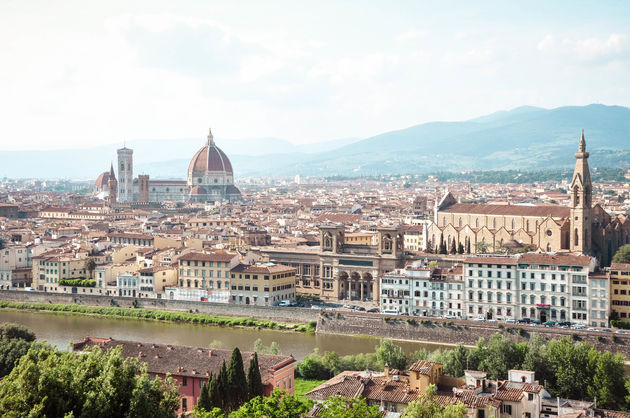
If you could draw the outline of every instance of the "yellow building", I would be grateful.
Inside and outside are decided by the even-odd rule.
[[[621,320],[628,320],[630,317],[630,264],[626,263],[613,263],[610,268],[609,274],[610,288],[610,303],[611,313],[616,313]]]
[[[249,305],[269,306],[282,301],[291,301],[295,299],[296,295],[296,269],[283,265],[271,263],[262,263],[260,264],[240,264],[231,269],[231,303]]]
[[[42,291],[55,292],[59,291],[59,281],[63,279],[88,278],[88,273],[86,267],[87,260],[83,258],[82,259],[74,258],[69,254],[45,253],[39,256],[33,257],[33,286],[38,290]]]
[[[369,233],[346,233],[344,237],[344,244],[355,245],[373,245],[373,241],[375,240],[375,234]]]
[[[179,287],[186,289],[194,289],[207,290],[209,295],[215,292],[226,292],[229,290],[231,266],[238,262],[238,255],[227,253],[208,253],[190,252],[180,257],[178,261],[179,267]]]

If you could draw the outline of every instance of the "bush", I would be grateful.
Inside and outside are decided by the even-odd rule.
[[[88,287],[95,287],[95,285],[96,281],[94,279],[78,278],[74,278],[72,279],[60,279],[59,281],[59,285],[65,286]]]

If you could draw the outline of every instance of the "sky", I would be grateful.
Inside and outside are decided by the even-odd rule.
[[[630,106],[630,2],[626,1],[342,1],[115,1],[60,1],[1,0],[0,13],[0,150],[84,148],[135,139],[205,138],[209,126],[217,141],[244,138],[280,137],[295,143],[310,143],[340,138],[361,138],[434,120],[463,120],[527,104],[548,108],[595,103]]]

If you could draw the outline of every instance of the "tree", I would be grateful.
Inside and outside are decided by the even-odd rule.
[[[259,396],[263,396],[263,385],[259,367],[257,352],[256,354],[255,352],[250,361],[247,376],[248,391],[248,395],[249,399]]]
[[[92,279],[93,279],[93,273],[96,267],[96,263],[94,259],[90,257],[90,258],[87,259],[85,264],[85,268],[89,273],[89,278]]]
[[[436,387],[433,385],[429,385],[425,394],[416,401],[410,402],[405,409],[401,417],[410,418],[463,418],[468,416],[468,409],[463,403],[459,402],[444,407],[439,404],[436,395]]]
[[[459,242],[457,250],[458,254],[463,254],[465,252],[463,244],[460,242]]]
[[[466,247],[465,252],[468,254],[472,253],[471,252],[471,246],[469,238],[467,241],[466,239]]]
[[[248,400],[247,386],[247,382],[244,370],[242,357],[239,349],[235,346],[227,370],[227,384],[229,392],[227,409],[231,410],[235,410]]]
[[[0,413],[5,417],[35,416],[146,417],[175,417],[175,411],[179,405],[178,387],[172,378],[160,379],[151,379],[146,370],[136,358],[122,359],[122,346],[103,353],[98,347],[93,347],[80,355],[70,352],[61,352],[47,346],[38,349],[32,348],[20,360],[11,373],[0,382]]]
[[[317,416],[320,418],[336,418],[340,417],[349,418],[380,418],[381,416],[378,405],[369,406],[364,398],[360,396],[355,398],[346,398],[339,396],[332,396],[327,401],[322,404],[321,412]]]
[[[519,352],[516,348],[514,344],[509,341],[503,334],[495,333],[490,339],[484,349],[482,358],[479,365],[479,369],[486,371],[489,379],[503,379],[507,378],[507,371],[521,365],[523,361]]]
[[[0,325],[0,339],[18,339],[23,340],[28,342],[32,342],[36,340],[35,334],[27,328],[21,325],[13,323],[4,323]]]
[[[446,244],[445,243],[442,234],[440,237],[439,252],[439,254],[446,254],[447,252]]]
[[[224,360],[217,379],[217,385],[220,398],[220,409],[226,409],[229,404],[230,399],[230,395],[228,382],[227,367]]]
[[[248,402],[244,404],[237,410],[230,414],[230,418],[248,418],[252,417],[261,418],[291,418],[303,416],[312,408],[313,402],[308,399],[301,399],[294,395],[288,394],[284,391],[278,389],[274,389],[269,397],[256,396]],[[197,415],[197,418],[215,418],[211,416],[201,416]]]
[[[457,249],[455,240],[453,239],[451,243],[450,254],[455,254],[457,253]]]
[[[547,357],[546,345],[544,343],[542,337],[538,334],[533,334],[527,344],[526,352],[521,369],[534,371],[537,379],[542,382],[552,379],[550,367]]]
[[[200,390],[200,395],[197,402],[197,406],[207,411],[211,411],[213,408],[210,398],[209,388],[212,382],[216,382],[213,375],[210,374],[208,381]]]
[[[428,239],[426,244],[426,248],[425,252],[429,253],[433,253],[434,251],[433,243],[431,239]]]
[[[22,325],[11,323],[5,323],[0,326],[0,378],[9,374],[19,359],[29,351],[35,340],[35,334]]]
[[[383,365],[387,364],[389,367],[401,370],[405,369],[407,365],[407,360],[406,356],[401,347],[396,345],[389,339],[382,339],[379,346],[376,347],[376,354],[379,361]]]
[[[480,254],[484,254],[488,252],[489,246],[486,242],[482,241],[481,242],[477,242],[475,246],[476,248],[476,252]]]
[[[626,244],[618,248],[618,249],[612,259],[612,263],[630,263],[630,244]]]

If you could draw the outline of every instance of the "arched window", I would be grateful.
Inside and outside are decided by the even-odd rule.
[[[462,227],[463,223],[462,219],[460,216],[459,220],[458,224],[459,222],[459,227]]]
[[[578,186],[575,186],[574,191],[574,206],[578,206],[580,203],[579,191]]]
[[[443,216],[443,226],[446,225],[446,216]]]
[[[533,304],[531,305],[535,304],[535,295],[531,295],[530,298],[530,304]]]
[[[479,229],[479,219],[477,218],[475,224],[477,229],[478,227]]]
[[[578,230],[579,229],[575,228],[574,233],[574,245],[579,245],[579,237]]]
[[[526,231],[529,232],[530,230],[530,222],[528,219],[526,222]]]
[[[497,227],[496,218],[493,218],[493,229],[496,229]]]
[[[515,228],[515,221],[516,220],[512,219],[511,224],[511,229],[514,230]]]

